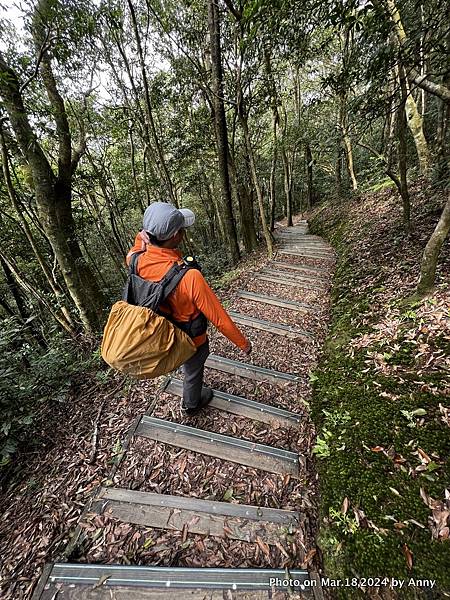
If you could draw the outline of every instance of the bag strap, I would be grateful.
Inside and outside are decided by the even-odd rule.
[[[185,264],[178,265],[180,264],[175,263],[167,273],[161,281],[164,289],[162,297],[161,302],[165,301],[170,294],[174,291],[178,284],[184,276],[192,267]]]
[[[137,265],[139,257],[139,256],[145,252],[145,250],[141,251],[138,251],[132,254],[129,265],[129,274],[132,274],[137,275]]]

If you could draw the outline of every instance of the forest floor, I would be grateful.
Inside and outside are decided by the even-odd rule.
[[[313,418],[319,431],[316,451],[320,485],[321,545],[327,576],[344,578],[395,578],[406,582],[399,596],[403,598],[423,597],[420,593],[428,588],[413,587],[410,580],[435,580],[435,588],[428,590],[428,598],[450,597],[450,317],[450,242],[445,242],[439,260],[435,292],[422,301],[412,305],[403,301],[413,295],[418,278],[420,259],[426,243],[439,218],[445,198],[445,193],[431,189],[420,180],[411,187],[413,232],[409,237],[404,233],[400,200],[392,189],[366,194],[351,201],[331,202],[318,208],[310,220],[311,232],[326,237],[337,251],[339,258],[333,285],[332,322],[323,357],[314,375]],[[367,587],[360,596],[354,591],[352,597],[367,597],[369,591]],[[347,590],[342,598],[350,597]]]
[[[255,280],[254,274],[269,262],[261,249],[242,262],[236,270],[224,278],[228,282],[217,292],[226,307],[252,316],[301,328],[312,334],[312,340],[292,340],[244,326],[240,327],[253,343],[253,351],[248,358],[216,331],[210,331],[211,353],[296,375],[298,382],[279,385],[261,382],[206,369],[206,383],[216,389],[291,410],[302,416],[299,428],[274,428],[211,408],[192,418],[181,414],[178,398],[158,391],[162,379],[134,384],[109,372],[81,376],[72,383],[66,398],[45,408],[40,415],[31,448],[22,448],[16,458],[16,466],[4,483],[0,501],[0,510],[3,514],[0,553],[2,564],[1,597],[5,600],[29,599],[45,563],[61,559],[79,521],[84,507],[100,485],[122,487],[137,490],[295,510],[306,516],[298,530],[275,545],[201,536],[185,532],[163,531],[121,522],[105,513],[101,515],[88,514],[83,521],[79,543],[70,547],[64,558],[82,562],[192,566],[299,568],[321,569],[321,556],[316,546],[317,506],[316,474],[312,457],[315,433],[310,416],[311,374],[317,364],[326,334],[330,308],[328,288],[309,290]],[[145,414],[298,452],[303,458],[299,480],[287,475],[276,475],[140,438],[132,438],[126,448],[127,433],[133,430],[136,417]],[[319,310],[306,315],[237,298],[240,289],[311,303]],[[278,256],[277,260],[325,268],[324,277],[330,279],[334,261]]]

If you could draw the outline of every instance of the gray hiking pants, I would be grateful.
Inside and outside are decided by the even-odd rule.
[[[198,347],[195,354],[183,364],[184,381],[183,382],[183,404],[185,408],[196,408],[200,403],[202,387],[203,383],[204,365],[209,353],[209,339],[205,343]]]

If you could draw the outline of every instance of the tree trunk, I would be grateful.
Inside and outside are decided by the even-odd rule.
[[[237,105],[240,105],[239,112],[239,119],[243,131],[250,167],[250,171],[253,183],[257,196],[261,225],[266,243],[269,258],[272,258],[273,254],[273,239],[268,227],[265,212],[263,196],[260,184],[258,179],[252,146],[248,127],[247,118],[242,105],[243,99],[241,98]]]
[[[335,168],[335,184],[336,196],[341,199],[342,196],[342,158],[341,153],[342,149],[340,139],[337,145],[337,154]]]
[[[292,175],[291,170],[285,149],[284,144],[282,144],[281,153],[283,168],[285,197],[286,201],[286,208],[287,226],[293,226],[292,213]]]
[[[157,133],[153,114],[147,77],[140,35],[139,33],[135,11],[131,0],[127,0],[128,5],[130,12],[134,33],[138,51],[139,61],[144,89],[145,105],[146,115],[150,129],[151,136],[156,149],[164,181],[166,185],[169,198],[172,204],[178,207],[178,201],[164,155],[162,145]]]
[[[428,146],[423,129],[423,120],[417,108],[417,105],[411,92],[407,78],[405,84],[407,92],[406,103],[406,116],[409,129],[413,137],[419,161],[419,167],[422,175],[426,175],[429,173],[430,165],[430,158]]]
[[[450,194],[448,194],[447,200],[438,223],[429,240],[426,246],[422,257],[420,277],[417,288],[417,294],[422,297],[432,291],[434,285],[437,263],[441,248],[450,230]]]
[[[138,182],[136,169],[135,158],[135,148],[133,136],[133,128],[131,124],[128,131],[129,135],[131,160],[133,182],[135,190],[137,196],[137,200],[141,209],[142,213],[144,213],[146,208],[142,198],[142,193]],[[150,200],[147,194],[147,205],[150,204]]]
[[[314,200],[313,177],[313,161],[311,149],[309,143],[306,143],[305,150],[305,156],[307,168],[307,198],[308,210],[311,210]]]
[[[74,325],[69,312],[64,305],[65,299],[65,295],[55,278],[42,253],[38,247],[28,223],[21,209],[11,178],[9,167],[9,160],[3,130],[0,124],[0,141],[4,179],[10,200],[19,219],[24,233],[33,251],[45,277],[60,307],[62,315],[61,319],[65,319],[69,328],[73,329]]]
[[[22,99],[19,82],[15,73],[6,63],[0,52],[0,68],[5,74],[4,81],[1,91],[5,107],[22,152],[29,164],[34,184],[36,200],[40,218],[59,265],[68,290],[77,308],[85,331],[90,332],[97,329],[100,325],[101,308],[104,303],[104,298],[91,271],[83,258],[75,233],[71,202],[71,180],[81,155],[81,150],[72,151],[70,130],[63,100],[56,87],[48,55],[44,52],[40,65],[40,70],[52,107],[56,126],[59,145],[58,162],[58,176],[55,175],[30,125]],[[46,2],[40,2],[34,18],[44,18],[47,12]]]
[[[276,192],[275,179],[277,159],[277,122],[275,118],[273,118],[273,150],[269,183],[270,212],[270,231],[273,231],[275,222],[276,204]]]
[[[354,170],[352,145],[350,137],[348,133],[348,116],[346,104],[346,93],[340,93],[340,100],[339,123],[341,132],[343,147],[345,152],[346,164],[351,183],[352,190],[357,192],[358,186]]]
[[[8,263],[1,254],[0,256],[0,265],[4,273],[7,285],[15,302],[19,315],[15,315],[6,301],[2,302],[3,307],[11,316],[15,316],[21,323],[24,329],[25,335],[25,340],[36,342],[42,349],[47,349],[47,344],[40,330],[36,328],[34,320],[30,320],[31,313],[29,310],[29,302],[25,300]],[[21,348],[20,337],[16,336],[18,339],[11,341],[18,351]]]
[[[277,141],[277,126],[280,122],[278,106],[278,95],[272,70],[271,61],[271,53],[270,48],[266,45],[264,49],[265,68],[268,81],[268,85],[272,108],[273,120],[273,133],[274,153],[276,153]],[[283,167],[285,197],[286,205],[287,226],[292,226],[292,187],[290,167],[287,157],[285,144],[287,125],[287,116],[285,113],[284,123],[280,148]],[[275,198],[275,191],[273,188],[273,202]],[[274,154],[274,160],[276,160],[276,155]],[[271,229],[273,228],[271,223]]]
[[[240,187],[234,159],[230,152],[228,156],[230,173],[232,185],[235,191],[236,200],[238,204],[240,212],[241,234],[245,249],[248,253],[257,247],[257,239],[254,221],[254,215],[253,204],[250,200],[245,186],[241,186]]]
[[[398,133],[399,145],[398,154],[399,170],[401,187],[400,191],[403,205],[403,219],[407,233],[410,233],[411,229],[410,208],[410,200],[407,181],[407,153],[406,130],[406,112],[407,93],[406,76],[403,68],[400,65],[399,73],[402,102],[399,110],[398,127]]]
[[[430,167],[430,158],[428,146],[423,129],[423,120],[418,110],[416,102],[412,95],[408,80],[406,79],[406,88],[407,92],[406,103],[406,111],[407,123],[415,144],[419,162],[420,170],[423,175],[428,175]],[[388,8],[389,14],[394,24],[397,44],[400,49],[406,41],[406,36],[400,16],[400,15],[394,0],[386,0],[386,4]],[[400,68],[402,68],[401,61],[400,62]]]
[[[19,271],[13,260],[7,257],[0,248],[0,261],[2,265],[6,264],[7,268],[12,274],[15,280],[25,293],[26,295],[35,297],[36,299],[45,309],[46,314],[51,315],[68,334],[74,337],[74,332],[67,324],[65,320],[57,313],[53,309],[52,305],[47,300],[37,289],[37,287],[34,282],[30,283]],[[28,312],[27,308],[19,310],[20,315],[23,320],[24,316]]]
[[[440,181],[446,182],[450,176],[449,151],[447,140],[448,123],[450,118],[450,104],[445,102],[439,98],[436,99],[438,106],[437,115],[436,154],[437,176]],[[442,77],[442,83],[448,87],[450,87],[450,71],[448,70]],[[450,55],[450,32],[447,27],[446,44],[447,55]]]
[[[231,191],[228,167],[228,137],[226,119],[224,107],[220,37],[220,27],[217,0],[208,0],[208,24],[210,40],[212,75],[212,83],[214,94],[214,116],[219,168],[222,190],[223,225],[226,232],[226,241],[232,263],[238,262],[240,255],[235,224],[233,215]]]

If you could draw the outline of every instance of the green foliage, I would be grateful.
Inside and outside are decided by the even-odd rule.
[[[350,414],[345,410],[338,409],[331,411],[324,409],[322,411],[325,416],[324,424],[316,443],[312,451],[320,458],[325,458],[331,455],[332,447],[336,451],[341,451],[345,450],[345,445],[342,441],[346,433],[346,429],[342,427],[351,419]]]
[[[35,422],[43,402],[58,403],[65,403],[71,383],[71,378],[76,374],[99,364],[99,357],[83,355],[79,347],[60,336],[54,338],[51,348],[46,351],[39,350],[24,337],[27,333],[25,328],[13,319],[3,319],[0,334],[0,413],[1,417],[0,436],[0,467],[9,463],[20,442],[26,438],[32,443],[33,438],[32,433]]]

